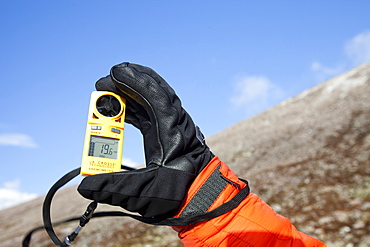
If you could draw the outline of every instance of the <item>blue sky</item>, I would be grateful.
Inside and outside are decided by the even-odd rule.
[[[370,1],[361,0],[353,1],[335,0],[317,1],[156,1],[36,1],[0,1],[0,103],[2,110],[0,117],[0,208],[44,194],[57,179],[80,164],[89,96],[96,80],[108,74],[111,66],[126,61],[142,64],[153,68],[172,85],[183,101],[183,105],[207,136],[214,134],[351,68],[370,60]],[[126,124],[124,153],[124,163],[133,165],[144,163],[141,134]]]

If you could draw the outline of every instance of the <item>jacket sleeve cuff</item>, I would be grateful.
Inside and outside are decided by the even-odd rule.
[[[189,189],[178,212],[175,217],[191,216],[208,212],[218,207],[231,199],[243,188],[248,185],[246,183],[238,179],[234,172],[230,170],[228,166],[224,163],[216,156],[209,163],[196,178]]]

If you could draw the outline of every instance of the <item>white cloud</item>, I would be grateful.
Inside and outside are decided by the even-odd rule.
[[[25,193],[20,191],[20,181],[18,180],[13,180],[15,181],[11,181],[4,183],[2,188],[0,188],[0,210],[3,209],[10,207],[29,200],[33,199],[37,197],[37,194],[29,193]]]
[[[269,79],[263,76],[245,76],[237,79],[234,85],[235,94],[230,100],[233,105],[237,108],[245,108],[245,112],[249,115],[256,114],[274,105],[284,98],[284,94],[283,90],[276,85],[272,83]]]
[[[368,62],[370,62],[370,31],[366,31],[357,35],[349,41],[346,44],[344,49],[348,57],[354,65],[359,65]]]
[[[17,146],[21,147],[34,148],[38,146],[36,142],[33,139],[33,138],[25,134],[19,133],[1,133],[0,136],[0,146]]]
[[[316,78],[321,82],[322,82],[345,71],[345,69],[343,65],[339,65],[333,68],[327,67],[318,62],[313,62],[311,66],[311,70],[315,73]]]
[[[343,50],[346,56],[344,62],[335,66],[330,67],[323,65],[319,62],[313,62],[311,66],[311,70],[320,83],[341,73],[342,73],[351,68],[370,61],[370,31],[366,31],[357,35],[345,43]]]

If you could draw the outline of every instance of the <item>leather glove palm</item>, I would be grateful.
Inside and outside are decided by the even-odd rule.
[[[146,217],[169,217],[174,215],[178,209],[190,185],[194,179],[214,156],[204,142],[203,136],[186,111],[182,108],[180,99],[166,81],[150,68],[128,63],[123,63],[112,67],[110,76],[100,79],[96,84],[96,89],[111,91],[121,95],[127,100],[125,121],[133,125],[140,130],[143,136],[146,162],[146,168],[134,171],[94,175],[84,178],[78,189],[79,193],[85,197],[99,202],[122,207],[130,211],[137,212]]]

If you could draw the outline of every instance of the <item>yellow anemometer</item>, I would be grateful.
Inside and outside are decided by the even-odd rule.
[[[91,94],[84,145],[81,168],[80,174],[85,176],[89,175],[114,172],[118,172],[121,170],[123,142],[124,138],[124,121],[126,105],[125,99],[114,93],[106,91],[95,91]]]

